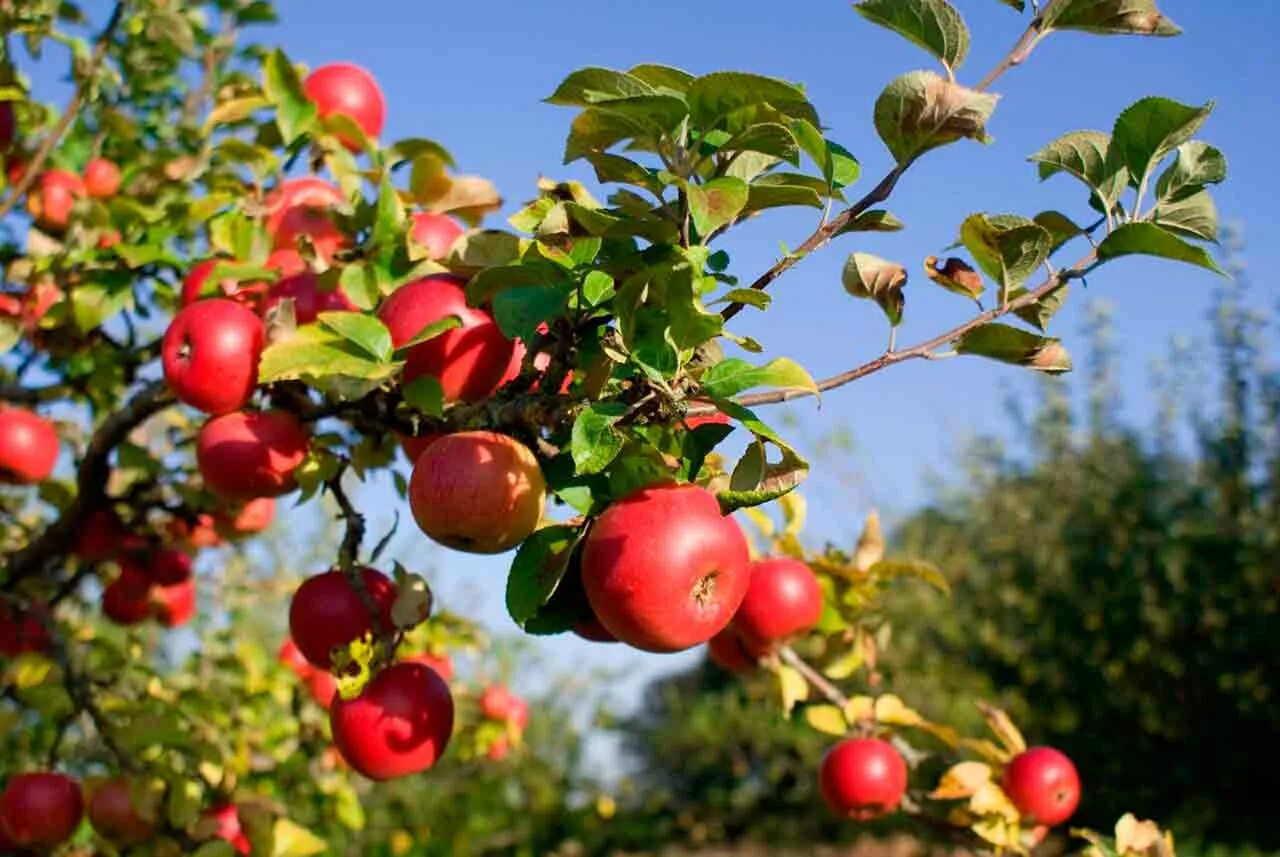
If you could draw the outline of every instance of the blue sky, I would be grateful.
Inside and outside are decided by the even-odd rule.
[[[560,165],[570,111],[541,103],[563,76],[578,66],[662,62],[698,73],[739,68],[805,83],[833,137],[860,158],[864,175],[854,194],[868,189],[891,164],[869,120],[881,87],[901,72],[935,65],[922,50],[864,21],[842,0],[809,0],[785,5],[765,0],[727,0],[585,3],[581,0],[475,3],[282,0],[282,25],[258,37],[282,44],[294,59],[313,65],[342,60],[367,66],[381,82],[388,101],[386,138],[432,136],[452,150],[462,170],[491,177],[509,202],[493,226],[530,197],[538,175],[593,181],[582,165]],[[1161,8],[1187,31],[1174,40],[1056,34],[995,87],[1003,97],[990,128],[996,142],[988,147],[964,142],[926,156],[903,180],[888,207],[910,227],[897,235],[846,237],[803,263],[772,287],[775,303],[766,316],[747,311],[734,328],[763,342],[772,354],[794,357],[820,377],[860,363],[882,351],[887,333],[878,308],[845,296],[838,277],[846,255],[856,249],[899,260],[912,272],[900,344],[914,343],[967,318],[972,304],[932,287],[920,273],[920,260],[953,242],[960,220],[973,211],[1033,213],[1055,207],[1084,221],[1090,215],[1079,186],[1064,176],[1041,184],[1026,156],[1059,134],[1079,128],[1109,129],[1118,111],[1144,95],[1163,95],[1196,105],[1215,98],[1218,106],[1200,136],[1227,153],[1232,175],[1215,193],[1223,219],[1247,224],[1249,267],[1263,272],[1277,265],[1274,162],[1277,64],[1269,0],[1210,3],[1203,0],[1161,0]],[[977,431],[1002,432],[1006,386],[1025,385],[1025,372],[972,358],[899,366],[792,410],[813,434],[841,426],[852,430],[859,480],[850,490],[821,468],[812,481],[814,531],[832,539],[851,540],[868,508],[905,512],[928,497],[922,474],[949,470],[959,441]],[[1211,274],[1160,261],[1124,260],[1091,277],[1088,291],[1113,303],[1122,360],[1121,382],[1131,417],[1142,421],[1151,412],[1147,367],[1176,333],[1207,339]],[[432,548],[416,534],[403,533],[398,553],[411,568],[431,564],[441,597],[478,614],[499,631],[512,629],[501,604],[506,558],[461,557]],[[780,240],[794,246],[813,229],[813,213],[761,217],[726,241],[735,273],[749,280],[775,260]],[[976,38],[960,80],[972,84],[1003,55],[1026,22],[997,0],[955,0]],[[691,656],[661,658],[559,639],[536,646],[551,669],[576,669],[582,662],[628,669],[633,678],[614,690],[623,702],[634,698],[645,678]],[[1082,358],[1083,296],[1078,288],[1054,328]],[[380,488],[366,495],[379,517],[390,519],[394,499]],[[1274,285],[1257,281],[1254,294],[1271,309],[1277,296]]]

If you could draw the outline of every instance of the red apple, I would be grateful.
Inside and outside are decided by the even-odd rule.
[[[192,577],[184,581],[168,586],[157,585],[152,587],[150,595],[153,616],[163,627],[172,628],[186,624],[196,613],[196,582]]]
[[[97,248],[101,250],[106,250],[119,244],[123,240],[119,231],[114,229],[110,229],[103,232],[99,237],[96,243]]]
[[[454,675],[453,663],[447,654],[436,656],[429,653],[419,653],[404,657],[403,660],[407,662],[422,664],[434,670],[446,682],[451,681]]]
[[[1031,817],[1040,824],[1052,827],[1061,824],[1073,815],[1080,801],[1081,786],[1077,770],[1069,758],[1056,749],[1042,746],[1030,748],[1016,756],[1005,769],[1001,787],[1022,815]]]
[[[128,626],[143,622],[153,614],[150,599],[151,583],[142,567],[138,565],[132,560],[120,558],[121,575],[104,588],[102,594],[102,609],[105,616],[118,624]]]
[[[171,549],[162,549],[155,552],[147,569],[147,575],[152,583],[167,586],[178,584],[189,579],[192,574],[192,561],[190,556],[180,551]]]
[[[433,260],[440,260],[445,258],[453,244],[464,232],[463,228],[454,220],[446,215],[427,212],[420,212],[412,215],[411,237],[427,249],[428,257]]]
[[[490,761],[499,762],[507,758],[510,751],[510,743],[506,735],[498,735],[489,746],[486,751],[486,756]]]
[[[293,299],[295,321],[298,326],[315,322],[319,313],[334,311],[353,311],[357,309],[340,287],[321,292],[318,275],[308,270],[284,277],[271,286],[262,305],[263,315],[286,299]]]
[[[261,532],[268,528],[274,518],[275,510],[275,500],[268,497],[251,499],[238,507],[220,511],[213,516],[218,533],[228,539],[233,539]]]
[[[582,620],[574,625],[573,630],[576,635],[588,641],[606,643],[618,642],[618,639],[605,628],[598,618],[593,615],[589,618]]]
[[[275,249],[297,250],[297,238],[308,235],[321,258],[331,259],[335,251],[349,242],[330,218],[328,212],[333,207],[345,204],[346,200],[339,188],[315,176],[284,180],[264,201],[266,210],[266,230],[273,238]]]
[[[15,186],[21,181],[25,174],[27,169],[28,163],[27,159],[21,154],[17,153],[12,153],[5,158],[5,170],[7,181],[10,186]]]
[[[309,446],[308,434],[291,413],[279,410],[262,411],[238,411],[211,418],[201,429],[197,438],[197,462],[207,488],[227,498],[245,500],[254,498],[279,496],[293,490],[296,484],[294,473],[305,459]]]
[[[464,432],[445,436],[431,444],[415,462],[409,485],[410,507],[416,521],[426,535],[449,548],[475,553],[500,553],[518,545],[538,527],[544,509],[546,486],[542,472],[530,449],[511,437],[490,432]]]
[[[644,487],[612,505],[597,519],[584,544],[582,556],[582,581],[591,607],[605,628],[623,642],[646,651],[673,652],[706,642],[726,626],[741,603],[749,582],[748,547],[738,523],[722,514],[714,494],[696,485],[663,484]]]
[[[358,594],[351,586],[342,571],[334,570],[314,576],[303,582],[295,592],[290,605],[289,616],[290,633],[297,647],[311,664],[325,670],[331,668],[331,651],[335,646],[344,645],[374,630],[372,618]],[[361,574],[366,590],[379,608],[384,628],[392,628],[390,612],[397,595],[396,587],[390,579],[376,570],[363,568]]]
[[[908,773],[906,765],[900,754],[886,741],[869,738],[856,738],[842,741],[834,746],[823,759],[820,774],[820,790],[828,806],[838,815],[862,821],[871,820],[896,809],[907,787]]]
[[[414,463],[426,448],[443,435],[436,433],[428,433],[422,435],[412,436],[399,435],[400,445],[410,463]]]
[[[198,513],[193,521],[174,516],[166,523],[167,537],[175,544],[189,550],[196,550],[207,547],[215,547],[222,543],[222,538],[217,530],[214,516],[207,513]]]
[[[127,535],[123,525],[116,513],[109,507],[101,507],[94,510],[86,517],[79,530],[73,551],[78,558],[86,562],[97,562],[114,555],[121,547]]]
[[[480,709],[483,716],[488,719],[501,722],[506,722],[510,712],[512,703],[515,697],[504,685],[492,685],[485,688],[480,698]]]
[[[84,186],[88,195],[95,198],[105,199],[114,196],[119,190],[122,178],[120,168],[110,160],[100,157],[91,159],[87,164],[84,171]]]
[[[316,669],[302,679],[314,701],[324,709],[329,709],[337,692],[337,680],[331,673],[325,670]]]
[[[47,608],[42,604],[33,604],[30,609],[21,610],[6,600],[0,600],[0,654],[10,657],[15,657],[26,652],[47,652],[51,647],[51,639],[46,629],[44,620],[48,618]]]
[[[120,777],[109,781],[94,789],[88,803],[88,817],[95,830],[103,837],[124,845],[134,845],[149,839],[155,831],[155,826],[140,815],[133,802],[128,781]]]
[[[26,409],[9,407],[0,403],[0,484],[36,484],[50,477],[55,467],[59,451],[59,440],[53,426],[49,421]]]
[[[809,630],[818,622],[823,610],[823,595],[817,579],[807,564],[789,557],[776,557],[755,561],[749,567],[750,579],[746,594],[733,620],[733,625],[744,638],[763,648]]]
[[[359,697],[352,700],[335,699],[329,714],[334,744],[351,767],[370,779],[384,780],[431,768],[444,752],[453,730],[454,704],[446,683],[435,671],[421,664],[400,662],[384,669],[365,688]]]
[[[247,855],[251,854],[251,846],[242,829],[236,805],[232,803],[225,803],[216,806],[205,812],[203,816],[206,823],[211,823],[212,828],[210,835],[215,838],[229,842],[238,854]]]
[[[304,81],[304,90],[308,98],[315,102],[319,116],[341,115],[351,119],[368,138],[376,139],[383,129],[385,118],[385,99],[376,81],[366,69],[350,63],[333,63],[316,68]],[[354,152],[359,150],[358,142],[339,135],[345,145]]]
[[[199,300],[211,298],[224,298],[248,305],[254,304],[267,289],[266,283],[241,283],[233,279],[224,279],[218,282],[217,288],[205,292],[206,281],[219,263],[229,263],[229,259],[209,258],[192,267],[182,281],[181,304],[184,308]],[[272,267],[273,253],[263,267]],[[296,256],[296,251],[287,251]]]
[[[310,674],[314,669],[298,647],[291,637],[287,637],[282,643],[277,656],[278,662],[287,667],[299,677],[302,678]]]
[[[517,696],[513,696],[511,700],[508,712],[507,722],[515,728],[519,732],[523,732],[527,726],[529,719],[529,706],[526,700]]]
[[[66,170],[58,169],[51,169],[40,175],[36,185],[28,195],[27,206],[29,212],[39,227],[45,231],[60,233],[68,226],[73,207],[78,198],[84,195],[85,189],[80,177]]]
[[[744,640],[731,625],[708,640],[708,653],[711,660],[726,671],[737,673],[747,672],[757,667],[760,658],[768,651],[757,647]]]
[[[394,345],[399,347],[410,341],[429,325],[454,314],[460,319],[461,325],[413,347],[408,353],[403,378],[405,384],[425,374],[440,380],[445,399],[452,401],[477,401],[488,397],[500,386],[515,352],[515,343],[505,337],[491,315],[483,309],[468,307],[460,279],[440,273],[401,286],[386,299],[378,310],[378,316],[390,331]]]
[[[7,152],[13,143],[16,129],[16,119],[12,101],[0,101],[0,152]]]
[[[62,774],[50,772],[36,772],[15,775],[10,777],[0,798],[0,823],[10,841],[21,847],[55,848],[70,838],[80,823],[84,808],[80,786],[76,781]]]
[[[182,309],[174,318],[164,334],[162,345],[162,361],[166,382],[180,401],[211,414],[226,414],[241,407],[249,400],[258,382],[258,367],[264,344],[264,328],[258,316],[240,304],[226,299],[210,299],[196,302]]]

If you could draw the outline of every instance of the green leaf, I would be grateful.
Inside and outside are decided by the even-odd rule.
[[[1035,327],[1042,332],[1046,330],[1049,322],[1056,313],[1061,309],[1068,295],[1068,284],[1062,283],[1048,292],[1035,303],[1017,308],[1013,311],[1017,316]],[[1009,297],[1011,301],[1020,297],[1027,291],[1021,287],[1010,291]]]
[[[7,316],[0,316],[0,355],[6,354],[21,341],[23,332],[19,319]]]
[[[931,71],[915,71],[903,75],[889,84],[877,100],[875,107],[875,125],[878,133],[900,166],[908,164],[927,151],[962,139],[987,140],[986,125],[996,106],[998,96],[965,88]]]
[[[935,565],[923,560],[881,560],[870,567],[867,571],[868,576],[884,580],[904,577],[917,579],[925,582],[943,594],[949,595],[951,591],[950,585],[942,571]]]
[[[456,166],[453,157],[444,147],[435,141],[423,138],[407,138],[398,141],[387,147],[384,153],[384,159],[389,168],[393,168],[398,164],[415,160],[424,155],[430,155],[444,165],[451,167]]]
[[[440,380],[430,375],[421,375],[402,387],[402,396],[405,402],[419,411],[434,418],[439,418],[443,412],[444,398],[442,386]]]
[[[394,359],[402,359],[414,346],[430,340],[450,330],[461,326],[461,318],[456,315],[450,315],[430,323],[394,351]]]
[[[631,97],[599,102],[594,109],[607,113],[622,116],[645,127],[650,133],[661,134],[674,130],[688,116],[688,106],[682,98],[670,95],[641,95]]]
[[[1038,214],[1033,218],[1034,222],[1048,231],[1052,239],[1051,252],[1055,252],[1063,245],[1073,238],[1085,234],[1085,230],[1079,226],[1067,216],[1055,210],[1048,210]]]
[[[277,818],[273,824],[272,833],[273,848],[271,857],[309,857],[327,851],[327,842],[307,829],[285,818]]]
[[[962,65],[970,46],[970,34],[960,13],[945,0],[864,0],[854,5],[854,10],[872,22],[894,31],[928,51],[954,72]]]
[[[538,325],[563,314],[568,304],[569,294],[562,288],[537,285],[526,285],[505,289],[493,297],[492,303],[494,316],[501,330],[508,338],[529,340],[535,336]]]
[[[1020,329],[997,323],[989,323],[966,332],[954,342],[957,353],[977,355],[1016,365],[1026,366],[1052,375],[1071,370],[1071,358],[1058,340],[1044,337]]]
[[[344,267],[339,274],[338,286],[357,308],[370,311],[378,302],[381,297],[381,290],[379,286],[376,271],[368,262],[355,262]]]
[[[391,334],[384,324],[376,317],[355,312],[337,311],[319,313],[318,318],[320,324],[354,344],[371,357],[377,360],[386,362],[391,360],[393,348]]]
[[[572,122],[564,153],[564,163],[568,164],[594,151],[603,151],[625,140],[652,136],[653,130],[643,123],[626,116],[593,108],[581,112]]]
[[[690,213],[698,233],[704,240],[718,229],[729,225],[737,218],[747,204],[749,193],[748,185],[740,179],[732,177],[722,177],[700,185],[689,185],[687,191]]]
[[[624,443],[624,438],[614,427],[615,423],[627,413],[627,405],[615,402],[596,403],[581,411],[575,420],[571,434],[571,453],[575,466],[575,472],[580,475],[598,473],[608,467],[621,451]]]
[[[1180,199],[1158,203],[1152,214],[1152,222],[1186,237],[1216,242],[1218,238],[1218,211],[1208,191],[1201,190],[1194,194]]]
[[[281,49],[276,49],[266,56],[263,62],[263,91],[270,103],[276,107],[276,124],[286,147],[313,126],[317,118],[317,108],[306,96],[296,69]]]
[[[818,208],[823,207],[822,197],[819,192],[809,187],[758,182],[750,185],[747,203],[743,210],[744,214],[771,208],[794,206],[806,206]]]
[[[563,525],[551,525],[536,531],[522,543],[512,563],[507,582],[506,601],[508,612],[517,625],[523,628],[554,595],[570,563],[574,549],[582,535],[580,528]]]
[[[1046,29],[1075,30],[1107,35],[1124,34],[1162,36],[1173,36],[1181,33],[1181,29],[1158,10],[1155,0],[1055,0],[1046,10],[1042,27]]]
[[[1178,146],[1175,162],[1160,175],[1156,187],[1157,197],[1161,200],[1177,200],[1194,194],[1209,184],[1216,184],[1224,181],[1227,175],[1227,163],[1223,154],[1216,148],[1200,141],[1191,140]]]
[[[795,138],[790,129],[779,123],[762,123],[749,126],[719,146],[718,152],[758,152],[797,165],[799,161],[799,149]]]
[[[1126,255],[1139,254],[1155,256],[1190,263],[1226,276],[1223,271],[1207,251],[1200,247],[1187,243],[1167,230],[1153,223],[1141,222],[1123,225],[1106,237],[1098,247],[1098,257],[1101,262]]]
[[[960,230],[960,239],[981,269],[1006,291],[1024,283],[1048,257],[1052,248],[1053,238],[1048,230],[1031,220],[1014,215],[997,215],[975,214],[965,219]]]
[[[191,852],[191,857],[236,857],[236,851],[229,842],[221,839],[217,839],[204,843]]]
[[[788,493],[804,481],[809,471],[809,464],[789,447],[779,445],[781,459],[777,462],[770,462],[767,457],[765,441],[758,437],[748,448],[731,473],[728,489],[716,493],[722,510],[726,514],[738,509],[760,505],[776,499]]]
[[[308,325],[297,329],[289,338],[271,344],[264,350],[259,367],[259,383],[265,384],[281,380],[335,376],[344,376],[372,381],[380,381],[390,376],[396,369],[396,365],[371,356],[364,348],[322,325]]]
[[[903,290],[909,276],[902,265],[865,253],[853,253],[848,257],[842,272],[842,281],[846,292],[855,297],[875,300],[887,316],[892,326],[896,326],[901,322],[904,306]]]
[[[586,158],[593,165],[598,180],[602,183],[614,182],[634,185],[640,187],[657,196],[663,193],[664,186],[653,171],[634,161],[620,156],[601,152],[587,153]]]
[[[602,271],[594,270],[588,273],[582,282],[582,297],[589,306],[596,306],[607,300],[615,294],[615,283],[613,277]]]
[[[1151,173],[1164,157],[1190,138],[1205,122],[1213,108],[1212,100],[1201,107],[1192,107],[1167,98],[1149,97],[1137,102],[1122,112],[1116,121],[1112,136],[1112,144],[1134,180],[1144,186]]]
[[[656,90],[641,79],[630,74],[600,67],[587,67],[571,73],[545,101],[557,105],[588,107],[603,101],[628,97],[653,94]]]
[[[1128,183],[1128,173],[1119,154],[1111,145],[1111,136],[1103,132],[1086,130],[1072,132],[1062,135],[1028,158],[1039,165],[1039,177],[1043,180],[1059,172],[1066,172],[1088,185],[1102,201],[1109,212],[1116,205]]]
[[[905,228],[905,224],[890,212],[882,209],[873,209],[875,210],[864,211],[843,227],[838,234],[842,234],[854,232],[897,232]]]
[[[800,389],[815,394],[819,392],[816,384],[805,369],[788,358],[777,358],[761,366],[754,366],[740,359],[730,357],[714,365],[705,372],[700,381],[704,394],[717,399],[727,399],[744,391],[761,385],[785,389]]]
[[[266,97],[259,95],[251,95],[231,99],[221,102],[211,110],[205,121],[205,127],[206,131],[218,125],[235,123],[248,118],[258,111],[272,104]]]
[[[1025,12],[1025,0],[1000,0],[998,1],[1020,12]]]
[[[379,249],[384,256],[389,255],[397,245],[406,218],[404,206],[389,178],[384,178],[379,190],[370,242]]]
[[[739,303],[763,310],[768,308],[772,299],[771,295],[761,290],[746,288],[731,289],[715,301],[715,303]]]
[[[694,76],[680,69],[658,64],[640,64],[628,70],[629,75],[643,81],[656,89],[666,89],[681,93],[685,92],[695,79]]]
[[[820,124],[817,114],[800,87],[784,80],[741,72],[717,72],[697,78],[688,86],[687,97],[693,122],[700,128],[710,129],[729,114],[747,107],[766,104],[790,117],[805,119],[816,126]]]

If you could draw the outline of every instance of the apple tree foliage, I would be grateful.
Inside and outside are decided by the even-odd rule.
[[[761,550],[802,556],[819,578],[826,606],[809,639],[763,653],[759,664],[775,673],[782,716],[801,718],[821,734],[886,736],[913,767],[936,756],[950,763],[931,783],[916,774],[902,808],[929,830],[943,828],[996,851],[1023,853],[1044,833],[1000,790],[1000,770],[1026,743],[1006,714],[987,708],[988,735],[962,735],[891,694],[847,695],[838,686],[874,657],[877,599],[900,576],[946,586],[930,564],[886,558],[873,521],[854,552],[805,553],[797,537],[807,463],[761,411],[770,404],[826,393],[904,361],[966,354],[1055,374],[1071,369],[1067,348],[1047,331],[1074,284],[1127,255],[1144,254],[1217,270],[1205,244],[1217,238],[1217,216],[1208,188],[1226,178],[1223,154],[1195,137],[1213,109],[1148,95],[1122,111],[1109,131],[1069,129],[1028,156],[1042,180],[1062,173],[1084,190],[1078,211],[975,212],[956,225],[955,256],[922,258],[925,279],[978,311],[921,343],[898,344],[910,266],[866,252],[876,233],[906,228],[887,205],[915,162],[939,147],[987,142],[1000,80],[1061,32],[1171,37],[1179,31],[1150,0],[1003,0],[1023,33],[1007,56],[982,78],[963,67],[972,35],[948,0],[861,0],[856,15],[919,45],[932,59],[887,83],[870,114],[888,155],[883,175],[867,180],[857,156],[827,136],[817,108],[797,83],[735,70],[696,75],[661,64],[574,70],[546,99],[566,111],[565,163],[589,162],[601,187],[545,178],[505,228],[481,228],[502,201],[489,181],[459,172],[453,154],[427,137],[380,142],[346,116],[321,116],[287,54],[250,39],[277,15],[266,0],[122,0],[103,21],[71,1],[1,2],[0,99],[13,116],[1,206],[5,273],[0,322],[4,402],[49,413],[75,463],[73,477],[3,491],[4,621],[35,622],[49,643],[6,666],[6,717],[32,727],[15,740],[76,774],[126,773],[155,832],[153,852],[229,853],[201,811],[252,786],[263,801],[246,801],[243,821],[257,853],[313,854],[325,846],[290,814],[291,786],[269,780],[324,744],[324,718],[284,716],[269,657],[237,648],[234,634],[211,634],[193,672],[157,672],[147,636],[102,626],[91,595],[123,573],[118,562],[91,559],[76,543],[104,508],[149,547],[184,543],[226,509],[200,482],[191,448],[204,416],[177,404],[158,375],[159,338],[181,301],[182,280],[199,260],[216,259],[205,289],[271,286],[281,275],[271,264],[270,193],[288,176],[325,175],[344,200],[321,215],[336,249],[303,232],[294,247],[324,295],[340,290],[351,307],[301,325],[290,298],[269,313],[256,402],[289,413],[310,432],[310,447],[295,475],[303,501],[331,494],[346,526],[336,566],[378,560],[342,482],[390,468],[405,494],[397,437],[486,429],[516,438],[534,453],[557,513],[515,552],[504,594],[514,622],[529,634],[564,634],[592,617],[574,571],[591,522],[620,498],[656,481],[696,482],[715,494],[725,514],[743,511],[767,529]],[[401,384],[408,347],[397,347],[375,310],[401,286],[436,272],[460,276],[470,306],[488,308],[505,338],[524,342],[524,363],[492,396],[455,403],[429,375]],[[888,348],[824,380],[732,328],[740,312],[766,312],[784,274],[836,240],[850,249],[840,286],[886,318]],[[433,650],[474,643],[474,628],[433,608],[423,580],[400,568],[394,626],[348,646],[337,677],[343,699],[355,698],[406,642]],[[788,206],[811,209],[815,225],[762,272],[740,271],[718,241],[740,223]],[[31,101],[21,63],[59,43],[70,49],[74,97],[60,108]],[[44,177],[58,169],[77,174],[101,157],[120,166],[118,194],[74,193],[66,218],[54,224]],[[1087,833],[1094,854],[1153,855],[1171,851],[1165,837],[1129,818],[1107,839]],[[473,227],[436,258],[412,235],[413,213],[445,213]],[[346,773],[331,769],[315,781],[337,816],[356,825],[361,807]],[[463,715],[464,756],[493,746],[496,727]],[[217,677],[234,663],[253,704],[216,707],[231,692]],[[732,432],[746,438],[746,452],[729,462],[716,449]],[[421,330],[413,345],[444,335],[461,322],[451,316]],[[787,524],[774,531],[760,506],[779,502]]]

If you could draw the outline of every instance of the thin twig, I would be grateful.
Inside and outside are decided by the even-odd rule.
[[[223,58],[223,49],[219,42],[234,44],[235,28],[234,24],[235,20],[234,16],[227,16],[223,26],[204,51],[202,77],[197,87],[189,92],[183,106],[181,120],[184,125],[197,119],[202,106],[212,91],[219,64]]]
[[[1052,0],[1040,12],[1036,14],[1026,30],[1008,53],[1002,59],[999,64],[988,73],[975,88],[978,91],[985,91],[1000,77],[1006,72],[1026,61],[1036,46],[1047,34],[1043,27],[1044,19]]]
[[[849,705],[849,699],[842,692],[802,658],[790,646],[782,646],[778,652],[779,658],[787,665],[798,672],[819,692],[831,702],[844,710]]]
[[[115,7],[110,18],[98,37],[89,63],[71,98],[59,120],[44,139],[25,169],[23,175],[0,204],[0,218],[6,216],[32,185],[47,159],[74,121],[101,64],[112,38],[122,19],[126,4],[120,1]]]

